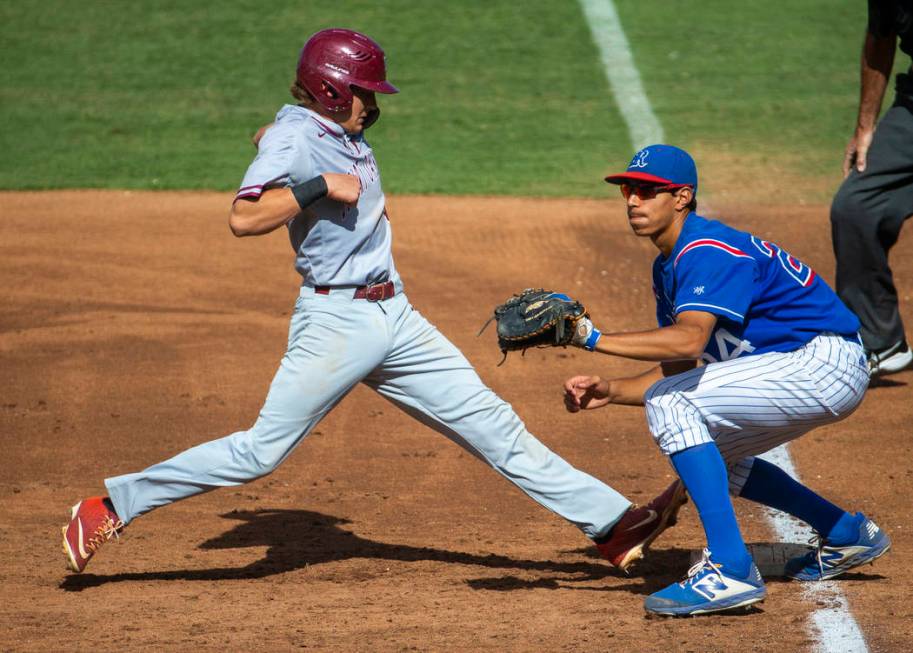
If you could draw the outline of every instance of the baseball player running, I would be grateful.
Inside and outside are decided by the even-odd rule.
[[[391,234],[378,167],[364,133],[381,115],[374,95],[398,92],[386,79],[384,51],[368,37],[345,29],[328,29],[311,36],[302,50],[292,91],[299,104],[284,106],[259,140],[258,153],[248,169],[231,208],[229,225],[236,236],[263,235],[285,225],[296,255],[295,266],[303,279],[290,325],[288,345],[256,423],[251,428],[199,445],[140,472],[105,479],[108,497],[95,497],[76,503],[62,535],[69,568],[80,573],[98,549],[134,519],[155,508],[220,487],[240,485],[271,473],[357,383],[363,382],[414,417],[449,438],[492,467],[536,501],[582,529],[611,563],[623,569],[673,520],[685,496],[678,480],[646,507],[637,508],[611,488],[568,464],[531,435],[511,407],[484,385],[465,357],[409,304],[391,254]]]
[[[807,488],[774,465],[755,456],[822,425],[846,418],[861,402],[869,381],[866,356],[857,333],[859,321],[815,272],[775,244],[695,214],[698,174],[693,160],[683,149],[657,144],[637,151],[626,172],[605,178],[608,183],[619,184],[626,203],[629,224],[636,235],[650,238],[659,251],[652,270],[659,329],[628,333],[601,333],[588,319],[579,325],[575,343],[592,351],[661,363],[639,376],[606,380],[593,376],[575,376],[565,383],[565,404],[570,413],[614,403],[645,405],[649,428],[658,446],[670,459],[698,510],[708,542],[701,561],[690,569],[686,578],[646,598],[646,611],[666,615],[691,615],[749,605],[765,598],[765,585],[743,542],[728,492],[788,513],[810,524],[817,533],[815,550],[787,562],[786,576],[805,581],[832,578],[884,554],[891,547],[889,537],[866,515],[848,513]]]

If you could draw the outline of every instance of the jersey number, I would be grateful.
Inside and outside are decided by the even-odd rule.
[[[738,358],[741,354],[754,352],[755,348],[748,340],[741,340],[724,328],[717,328],[713,335],[718,350],[720,355],[720,361],[718,361],[711,355],[705,352],[701,358],[707,363],[713,363]],[[731,344],[732,349],[728,348]]]
[[[752,244],[762,253],[769,258],[776,257],[782,267],[787,273],[791,277],[803,287],[808,287],[813,281],[815,277],[815,272],[809,267],[775,244],[765,240],[761,240],[752,235],[751,240]]]

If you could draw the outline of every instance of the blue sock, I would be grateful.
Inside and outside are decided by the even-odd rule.
[[[727,469],[715,443],[706,443],[673,454],[670,458],[697,509],[704,528],[712,560],[723,565],[724,569],[740,577],[747,577],[751,567],[751,558],[742,539],[729,494]]]
[[[854,517],[831,503],[800,483],[774,464],[756,457],[740,495],[741,497],[776,509],[796,517],[812,526],[817,532],[830,538],[834,535],[841,539],[848,537],[855,539],[857,526],[850,525]]]
[[[834,546],[847,546],[856,542],[859,537],[859,529],[864,519],[861,515],[855,515],[845,512],[827,535],[827,544]]]

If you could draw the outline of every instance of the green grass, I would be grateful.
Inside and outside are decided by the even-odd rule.
[[[843,150],[853,128],[858,100],[859,60],[866,15],[865,3],[806,0],[802,2],[733,2],[726,0],[669,0],[659,3],[646,3],[635,0],[615,0],[654,108],[669,138],[695,150],[711,167],[746,166],[762,177],[782,176],[785,184],[792,177],[832,177],[834,185],[839,181]],[[657,25],[664,25],[665,38],[657,38]]]
[[[343,25],[362,30],[380,40],[388,53],[389,76],[403,91],[396,97],[382,97],[383,119],[371,132],[388,191],[424,193],[584,194],[603,169],[607,148],[621,153],[629,149],[586,29],[575,4],[536,0],[519,5],[506,0],[460,5],[445,0],[273,3],[267,12],[262,3],[227,0],[219,3],[159,2],[48,2],[41,16],[21,3],[5,3],[1,11],[4,59],[0,100],[5,157],[0,166],[0,188],[98,187],[153,188],[233,188],[254,153],[247,138],[286,101],[298,51],[307,35],[326,26]]]
[[[785,146],[795,142],[825,148],[835,136],[844,137],[857,98],[859,53],[865,14],[865,3],[836,3],[831,0],[805,0],[786,11],[786,3],[733,3],[725,0],[703,0],[699,16],[687,13],[693,2],[639,3],[635,0],[616,0],[628,33],[658,115],[669,131],[682,133],[680,137],[721,144],[736,143],[750,151],[756,144]],[[664,20],[683,32],[683,38],[663,39],[650,38],[650,22]],[[780,4],[783,11],[771,10],[773,4]]]
[[[67,188],[78,187],[224,189],[236,187],[253,153],[248,137],[286,101],[299,47],[310,32],[340,24],[372,34],[387,49],[389,78],[403,90],[399,96],[382,97],[383,119],[370,132],[388,192],[542,195],[604,195],[600,174],[625,164],[632,149],[604,77],[584,19],[576,1],[339,0],[264,3],[240,0],[119,2],[46,0],[38,13],[32,3],[0,4],[0,43],[5,64],[0,72],[0,143],[6,156],[0,162],[0,188]],[[703,170],[723,170],[736,164],[758,174],[838,179],[841,154],[853,123],[858,91],[858,61],[866,4],[820,0],[734,3],[722,0],[616,1],[649,97],[670,141],[694,149]]]

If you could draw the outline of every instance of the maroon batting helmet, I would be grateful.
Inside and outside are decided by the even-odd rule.
[[[302,49],[297,68],[297,81],[323,108],[332,113],[349,111],[353,97],[351,87],[355,86],[371,91],[388,94],[398,93],[398,89],[386,80],[385,55],[379,44],[362,34],[351,30],[334,28],[320,31],[309,38]]]

